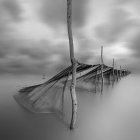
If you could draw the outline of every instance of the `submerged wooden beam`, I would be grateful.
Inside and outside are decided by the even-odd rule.
[[[76,72],[77,62],[74,56],[74,50],[73,41],[72,30],[71,26],[72,22],[72,0],[67,0],[67,22],[68,34],[69,42],[70,52],[70,56],[72,67],[72,79],[70,89],[71,96],[72,102],[72,114],[70,126],[70,129],[74,129],[76,121],[77,115],[77,99],[75,87],[76,87]]]
[[[103,91],[104,82],[103,71],[103,46],[101,46],[101,80],[102,78],[101,85],[101,95]]]

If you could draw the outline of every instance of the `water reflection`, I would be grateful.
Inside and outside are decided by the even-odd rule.
[[[16,90],[23,85],[31,85],[31,83],[37,83],[39,79],[38,77],[13,77],[2,77],[0,83],[0,139],[5,140],[45,140],[43,139],[52,140],[57,140],[55,139],[64,140],[125,140],[140,140],[140,93],[139,95],[140,87],[139,85],[140,81],[140,76],[136,75],[131,75],[125,78],[124,78],[112,88],[105,89],[103,94],[101,97],[100,93],[95,94],[93,93],[87,93],[80,91],[78,93],[78,115],[76,127],[75,131],[70,131],[68,127],[70,122],[71,112],[71,105],[70,94],[68,89],[66,93],[65,108],[65,118],[62,122],[61,118],[57,117],[53,114],[33,114],[22,108],[16,103],[12,96],[15,94]],[[42,80],[40,77],[40,82]]]

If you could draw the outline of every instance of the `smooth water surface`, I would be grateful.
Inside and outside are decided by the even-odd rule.
[[[113,88],[111,86],[105,88],[103,95],[99,93],[93,93],[82,91],[77,91],[78,99],[78,114],[76,126],[75,130],[71,131],[69,130],[69,126],[71,115],[71,105],[70,94],[68,90],[66,90],[65,109],[65,116],[64,120],[54,114],[34,114],[29,112],[17,104],[13,97],[17,90],[24,86],[40,83],[45,81],[38,76],[13,76],[7,75],[1,77],[0,82],[0,140],[140,140],[140,79],[140,75],[134,75],[132,74],[126,77],[125,77],[117,83],[115,84]]]

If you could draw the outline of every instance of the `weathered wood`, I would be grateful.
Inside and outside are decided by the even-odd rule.
[[[103,71],[103,46],[101,46],[101,80],[102,78],[101,85],[101,95],[103,91],[104,82]]]
[[[74,50],[73,41],[72,30],[71,26],[72,22],[72,0],[67,0],[67,22],[68,34],[69,42],[70,52],[70,56],[72,67],[72,79],[70,89],[71,96],[72,102],[72,114],[70,126],[70,129],[74,129],[76,121],[77,113],[77,99],[75,87],[76,87],[76,74],[77,62],[74,56]]]

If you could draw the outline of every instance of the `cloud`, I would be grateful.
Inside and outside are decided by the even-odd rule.
[[[50,75],[53,75],[63,69],[70,65],[69,51],[68,40],[65,40],[62,35],[63,41],[58,41],[48,40],[43,40],[43,41],[39,39],[38,41],[34,39],[26,40],[19,34],[19,38],[14,37],[15,33],[17,36],[18,32],[11,26],[13,22],[17,22],[22,21],[22,5],[19,4],[17,0],[3,0],[1,4],[0,3],[1,10],[3,14],[0,18],[0,29],[4,30],[0,34],[0,73],[24,74],[39,74],[46,73]],[[55,28],[60,25],[60,26],[64,26],[66,23],[66,1],[62,0],[58,1],[50,0],[39,0],[41,5],[40,14],[42,20],[47,24]],[[90,60],[93,53],[90,51],[92,42],[91,40],[88,40],[86,36],[79,37],[75,35],[74,39],[77,43],[74,42],[76,49],[78,42],[79,46],[76,56],[80,62],[86,63]],[[85,22],[87,6],[89,1],[81,0],[74,0],[73,3],[73,18],[74,26],[79,28],[83,26]],[[57,34],[59,35],[59,31]],[[76,34],[77,32],[73,33]]]
[[[132,3],[130,2],[135,3],[139,3],[140,1],[138,0],[119,0],[118,3],[121,4]]]
[[[119,0],[121,1],[116,1],[116,5],[112,11],[110,11],[111,14],[109,18],[106,22],[102,23],[95,28],[94,30],[96,33],[96,35],[99,40],[99,42],[104,42],[102,43],[106,45],[104,46],[110,46],[107,48],[110,52],[110,53],[109,57],[113,52],[113,55],[112,57],[116,57],[118,62],[118,65],[121,65],[133,71],[137,71],[137,73],[140,69],[140,66],[137,64],[140,63],[140,36],[140,15],[139,17],[140,11],[137,10],[137,8],[139,1],[137,0]],[[116,55],[114,55],[115,51],[117,48],[119,49],[119,47],[124,48],[130,52],[125,51],[126,54],[125,55],[121,54],[121,50],[122,49],[118,50],[120,52]],[[114,50],[114,54],[113,51],[113,49]]]
[[[37,5],[39,11],[34,11],[33,0],[28,3],[28,2],[24,5],[20,4],[18,0],[3,0],[0,4],[0,73],[25,74],[41,74],[45,73],[51,76],[70,65],[69,50],[69,46],[67,37],[66,20],[66,0],[38,0]],[[110,19],[106,22],[102,23],[96,27],[97,40],[93,40],[96,38],[90,36],[89,32],[83,28],[87,21],[86,19],[88,12],[88,5],[91,0],[73,0],[73,22],[74,28],[73,32],[74,38],[75,55],[78,60],[83,63],[87,63],[91,64],[100,63],[100,46],[105,44],[99,44],[98,39],[110,45],[104,45],[106,46],[110,46],[109,50],[115,46],[115,44],[119,44],[118,42],[123,40],[127,41],[128,46],[134,53],[133,58],[139,60],[139,56],[140,52],[139,48],[139,39],[138,35],[134,32],[132,35],[132,30],[139,30],[139,23],[137,19],[134,19],[132,14],[123,7],[121,7],[121,4],[116,6],[110,13],[111,13]],[[127,55],[121,54],[120,59],[121,63],[125,63],[132,67],[135,67],[129,59]],[[23,26],[23,31],[25,28],[30,31],[26,33],[24,31],[20,34],[16,29],[16,24],[20,29],[21,27],[19,23],[23,24],[27,21],[30,26],[27,28],[27,26]],[[22,5],[26,11],[27,8],[26,15],[24,12],[26,18],[22,20],[22,11]],[[41,35],[44,38],[48,38],[48,40],[41,40]],[[131,35],[132,39],[125,38],[129,35]],[[13,29],[12,26],[13,22],[16,22]],[[38,24],[32,24],[38,22],[40,26],[35,26]],[[44,23],[46,28],[41,28]],[[35,33],[34,31],[36,27],[38,29]],[[35,34],[37,38],[32,38]],[[50,33],[46,34],[47,30]],[[106,57],[108,53],[103,56]],[[44,34],[40,34],[41,31]],[[129,61],[130,63],[126,63]]]
[[[136,35],[132,38],[131,39],[128,47],[130,48],[133,53],[133,57],[139,59],[140,61],[140,27]]]
[[[51,76],[55,74],[70,65],[71,65],[69,53],[69,49],[68,42],[63,42],[55,44],[47,40],[40,41],[20,40],[9,39],[5,40],[0,40],[0,73],[22,74],[42,74],[44,73]],[[87,39],[88,38],[79,37],[79,48],[81,50],[76,52],[75,55],[79,62],[85,63],[89,63],[90,60],[93,59],[94,53],[91,51],[93,43],[92,41]],[[86,44],[89,43],[88,45]]]
[[[64,43],[66,42],[55,45],[53,44],[48,41],[39,41],[31,42],[27,40],[8,40],[8,39],[4,41],[0,39],[0,73],[4,73],[23,74],[39,74],[46,73],[49,75],[56,73],[61,70],[65,67],[69,65],[70,65],[69,57],[68,46]]]
[[[16,22],[22,21],[22,8],[19,2],[20,1],[14,0],[1,0],[0,3],[0,40],[7,40],[9,38],[10,40],[11,33],[13,37],[14,35],[15,30],[12,25],[14,24],[12,23],[18,23]]]
[[[62,26],[66,24],[66,17],[67,11],[66,7],[67,5],[66,0],[41,0],[40,13],[41,19],[46,23],[54,27],[55,29],[58,26]],[[73,25],[77,27],[80,27],[84,25],[86,20],[85,20],[87,12],[87,6],[90,0],[74,0],[73,3]]]
[[[88,39],[87,36],[81,34],[77,36],[75,36],[78,41],[79,45],[78,50],[75,55],[76,55],[77,58],[79,62],[84,63],[90,63],[90,60],[94,58],[95,55],[94,55],[96,48],[94,40]],[[94,52],[93,50],[94,47]]]
[[[112,13],[110,20],[106,23],[104,23],[96,27],[96,33],[98,37],[102,40],[107,43],[111,43],[121,40],[121,38],[126,32],[130,31],[138,25],[136,20],[131,18],[131,14],[125,10],[121,8],[117,8],[113,11],[113,15]]]
[[[2,0],[1,5],[0,3],[1,12],[5,15],[3,16],[8,16],[10,18],[15,21],[19,21],[23,18],[21,17],[22,13],[22,9],[18,1],[16,0]]]

